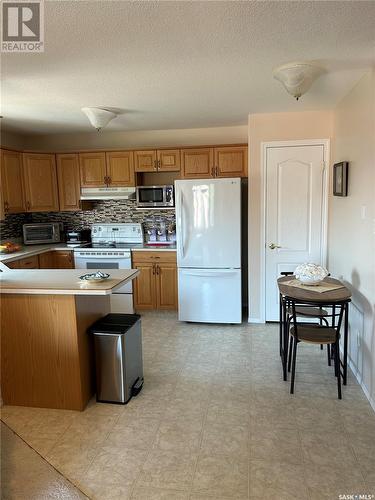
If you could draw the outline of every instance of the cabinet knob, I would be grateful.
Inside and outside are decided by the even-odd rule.
[[[6,200],[4,203],[4,211],[6,214],[9,210],[9,204]]]
[[[158,166],[157,160],[154,160],[154,170],[157,170],[157,164]]]
[[[154,263],[153,265],[153,269],[152,274],[155,275],[156,273],[156,268]]]
[[[159,275],[160,273],[160,269],[159,265],[156,265],[156,274]]]
[[[30,210],[31,206],[30,202],[28,200],[26,203],[26,209],[29,210]]]

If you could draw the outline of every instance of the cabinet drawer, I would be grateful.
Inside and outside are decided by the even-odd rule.
[[[176,252],[172,251],[133,251],[132,254],[132,259],[133,263],[148,263],[159,262],[172,263],[176,264]]]
[[[23,269],[38,269],[39,267],[39,261],[38,254],[34,256],[28,257],[21,259],[17,261],[18,265],[18,268]]]
[[[20,268],[19,264],[19,260],[15,260],[17,261],[6,262],[5,260],[4,264],[10,269],[18,269]]]

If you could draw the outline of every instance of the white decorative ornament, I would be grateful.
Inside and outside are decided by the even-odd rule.
[[[80,109],[85,113],[93,127],[98,131],[107,126],[109,122],[117,116],[117,114],[111,111],[102,108],[88,107],[84,107]]]
[[[321,67],[313,63],[307,62],[293,62],[285,64],[274,69],[273,74],[274,78],[281,82],[286,90],[290,94],[298,100],[299,98],[309,90],[312,84],[324,71]]]
[[[295,269],[294,274],[299,281],[303,284],[308,285],[316,285],[320,283],[328,275],[328,271],[323,267],[319,265],[312,263],[305,263],[300,265]]]

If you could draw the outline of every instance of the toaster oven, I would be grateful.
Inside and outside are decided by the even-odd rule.
[[[38,244],[56,243],[61,242],[62,227],[62,223],[37,223],[33,224],[23,224],[23,239],[25,245]]]

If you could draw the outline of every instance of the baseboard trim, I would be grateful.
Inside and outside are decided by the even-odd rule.
[[[266,322],[264,321],[259,318],[253,318],[249,317],[248,319],[248,323],[252,323],[263,324]]]
[[[368,390],[363,383],[363,381],[360,373],[355,366],[353,362],[349,359],[348,360],[348,364],[350,368],[358,383],[363,391],[371,406],[375,413],[375,401],[370,394]]]

